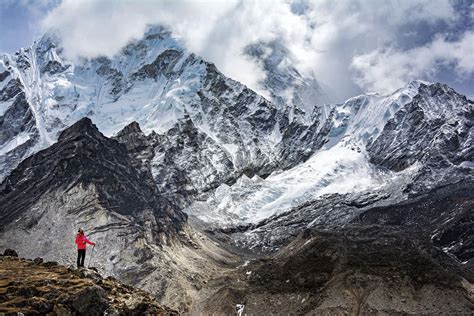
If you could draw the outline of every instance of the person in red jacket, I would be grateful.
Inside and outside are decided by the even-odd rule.
[[[76,234],[75,242],[77,245],[78,252],[77,263],[77,268],[84,267],[85,256],[86,252],[86,244],[91,244],[89,245],[95,246],[95,243],[92,242],[87,239],[82,228],[79,228],[77,236]]]

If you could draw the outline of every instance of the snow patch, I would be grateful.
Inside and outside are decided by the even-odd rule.
[[[29,134],[25,132],[19,134],[8,142],[2,146],[0,148],[0,156],[4,155],[12,150],[28,141],[30,138]]]

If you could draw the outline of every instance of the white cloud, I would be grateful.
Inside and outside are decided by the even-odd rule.
[[[444,37],[438,37],[426,45],[407,50],[400,50],[391,48],[382,50],[376,50],[372,52],[354,57],[352,67],[357,73],[356,82],[366,89],[383,92],[389,92],[400,87],[408,81],[421,78],[431,79],[435,77],[438,71],[443,67],[447,66],[455,71],[460,77],[467,76],[474,74],[474,32],[467,32],[458,40],[454,41],[450,41]]]
[[[310,46],[313,52],[313,58],[306,58],[301,68],[313,70],[327,85],[337,90],[343,99],[360,92],[359,86],[353,79],[351,68],[353,56],[391,45],[400,41],[401,28],[411,24],[414,30],[417,23],[434,24],[440,21],[451,22],[455,17],[455,12],[448,1],[432,1],[426,0],[410,1],[345,1],[327,1],[312,2],[312,10],[308,14],[308,20],[315,24],[311,34]]]
[[[112,55],[132,39],[141,37],[148,24],[161,24],[169,27],[176,36],[183,38],[190,50],[215,64],[225,74],[258,90],[258,82],[265,77],[260,65],[243,54],[244,48],[249,44],[259,41],[279,40],[289,51],[288,60],[303,74],[315,74],[317,79],[337,92],[340,100],[360,92],[359,83],[365,88],[369,83],[359,75],[356,83],[353,79],[352,63],[355,55],[362,56],[387,47],[396,47],[393,43],[400,42],[401,28],[418,24],[434,25],[440,21],[451,23],[456,17],[456,13],[448,0],[403,0],[377,1],[362,0],[340,1],[325,0],[313,1],[229,0],[225,1],[167,0],[160,1],[142,0],[135,1],[93,0],[65,0],[48,15],[42,24],[45,29],[55,29],[62,36],[66,53],[71,57],[84,56]],[[416,34],[417,29],[409,30]]]

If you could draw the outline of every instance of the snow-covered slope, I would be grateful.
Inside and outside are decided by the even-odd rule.
[[[265,179],[256,176],[249,178],[244,175],[233,185],[222,184],[216,191],[208,195],[206,201],[197,201],[184,210],[189,214],[194,215],[204,221],[225,224],[256,223],[275,214],[285,211],[325,194],[334,193],[347,193],[381,186],[394,176],[389,172],[378,171],[370,166],[366,154],[338,143],[335,147],[319,151],[306,162],[286,171],[274,173]]]
[[[333,109],[332,120],[332,128],[329,135],[330,139],[329,146],[338,142],[342,139],[348,139],[365,145],[375,140],[382,131],[385,125],[394,115],[399,110],[406,104],[411,101],[418,92],[420,85],[430,83],[419,81],[412,81],[406,86],[399,89],[389,95],[382,95],[378,93],[365,94],[351,98],[341,104],[336,105]]]

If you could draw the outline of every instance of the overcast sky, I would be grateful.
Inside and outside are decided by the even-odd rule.
[[[474,1],[414,0],[355,0],[285,1],[267,0],[249,1],[228,0],[200,1],[178,0],[159,1],[145,0],[124,1],[116,0],[0,0],[0,52],[12,52],[30,44],[47,30],[55,30],[62,37],[66,54],[71,58],[105,55],[111,56],[128,42],[141,36],[149,24],[161,24],[170,28],[176,37],[182,38],[190,50],[215,63],[223,73],[258,90],[258,82],[265,76],[260,66],[243,54],[245,46],[258,41],[278,41],[288,49],[288,61],[304,74],[313,74],[336,93],[339,101],[362,92],[378,91],[388,93],[414,79],[445,82],[474,100]]]

